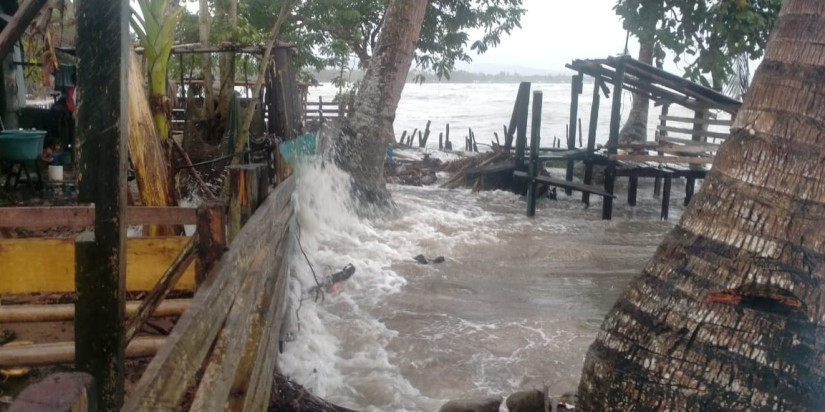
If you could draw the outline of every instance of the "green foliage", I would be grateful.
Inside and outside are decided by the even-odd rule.
[[[653,55],[660,66],[667,50],[675,53],[674,62],[686,64],[684,68],[686,77],[709,86],[719,86],[733,74],[734,56],[745,55],[752,59],[760,58],[767,43],[769,34],[778,15],[782,0],[619,0],[615,8],[617,14],[623,18],[625,28],[638,37],[655,36],[657,48]]]
[[[415,57],[416,65],[419,69],[433,71],[439,78],[448,77],[458,61],[468,62],[472,60],[470,52],[482,53],[499,44],[501,36],[520,26],[519,22],[525,11],[522,7],[522,0],[431,0],[428,6]],[[304,2],[296,9],[293,20],[285,31],[285,39],[298,45],[303,65],[318,69],[346,65],[352,55],[356,55],[361,67],[365,67],[373,53],[388,0],[310,0]],[[480,30],[483,37],[471,43],[470,30]],[[249,3],[265,4],[267,0],[244,0]]]

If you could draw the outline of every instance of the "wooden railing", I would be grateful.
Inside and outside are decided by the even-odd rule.
[[[696,117],[696,118],[661,115],[654,142],[635,143],[619,145],[619,149],[631,150],[636,153],[610,155],[611,159],[641,162],[675,163],[696,164],[711,164],[721,144],[730,134],[726,131],[710,131],[708,126],[721,126],[716,129],[729,129],[732,121],[714,119],[706,117]],[[657,154],[639,153],[645,151],[655,151]]]

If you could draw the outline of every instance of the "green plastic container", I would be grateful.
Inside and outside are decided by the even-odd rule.
[[[36,160],[42,152],[46,131],[36,130],[8,130],[0,132],[0,160],[15,162],[19,162]]]

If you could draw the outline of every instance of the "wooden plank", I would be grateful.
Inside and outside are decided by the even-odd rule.
[[[83,205],[77,206],[17,207],[6,207],[0,208],[0,227],[32,229],[54,227],[86,227],[94,225],[94,205]],[[126,215],[128,225],[165,224],[197,224],[196,208],[174,207],[128,207]]]
[[[233,383],[233,388],[244,387],[245,396],[243,407],[240,407],[235,394],[238,389],[233,390],[233,397],[230,401],[231,410],[265,410],[270,402],[275,370],[277,366],[280,333],[282,324],[287,307],[285,299],[289,268],[286,259],[289,243],[283,248],[279,248],[279,253],[284,252],[278,271],[275,286],[269,289],[274,292],[268,295],[269,302],[264,301],[262,306],[269,305],[268,310],[264,315],[260,329],[263,333],[257,347],[257,351],[252,370],[248,373],[245,368],[240,368]],[[247,347],[247,353],[251,353],[256,347]],[[260,318],[253,318],[257,322]]]
[[[265,267],[274,257],[272,250],[278,247],[275,243],[282,239],[293,214],[291,198],[295,183],[294,178],[289,178],[279,185],[250,219],[218,263],[214,275],[207,278],[194,297],[191,306],[181,317],[166,342],[148,366],[123,409],[124,411],[161,410],[174,410],[189,386],[194,383],[195,377],[224,323],[237,294],[248,272],[246,268],[257,266]]]
[[[732,120],[727,120],[713,119],[707,118],[697,119],[690,117],[669,116],[665,115],[660,115],[659,118],[660,120],[681,122],[714,125],[728,126],[732,125]]]
[[[127,220],[130,225],[142,225],[155,224],[159,225],[170,224],[193,225],[197,223],[196,208],[186,207],[142,207],[127,207]]]
[[[657,130],[666,132],[681,133],[685,134],[692,135],[698,134],[704,137],[714,138],[719,139],[725,139],[729,137],[731,133],[726,133],[706,131],[702,130],[697,132],[692,129],[673,127],[663,126],[657,126]]]
[[[568,182],[563,179],[559,179],[546,176],[536,176],[534,179],[538,182],[557,187],[569,187],[573,190],[578,191],[587,191],[590,193],[605,197],[615,197],[615,196],[596,186],[591,186],[573,182]],[[516,171],[512,174],[515,178],[526,179],[532,179],[527,172]]]
[[[49,365],[63,363],[70,363],[75,361],[75,342],[55,342],[16,346],[0,346],[0,367],[29,366]],[[165,337],[141,337],[136,339],[125,349],[125,356],[131,358],[152,356],[165,341]]]
[[[79,227],[93,226],[94,222],[94,205],[87,205],[85,206],[55,207],[6,207],[0,208],[0,227],[34,229],[58,226]]]
[[[517,99],[516,113],[513,114],[516,116],[516,131],[515,154],[515,169],[520,170],[524,170],[524,158],[527,142],[527,126],[529,103],[529,93],[530,83],[523,82],[519,89],[519,93],[524,93],[523,99]]]
[[[658,138],[660,142],[674,144],[681,144],[687,146],[693,146],[716,147],[716,149],[711,151],[718,151],[718,148],[722,145],[712,143],[702,142],[698,142],[691,139],[666,136],[661,136]],[[707,145],[714,145],[712,146],[705,146]]]
[[[26,239],[0,239],[0,293],[5,294],[49,292],[75,292],[75,279],[74,256],[75,252],[74,239],[55,239],[30,238]],[[128,263],[126,274],[126,290],[150,290],[164,272],[187,241],[188,237],[153,237],[151,238],[128,238],[126,244],[126,259]],[[178,289],[191,290],[194,286],[194,268],[190,266],[177,284]]]
[[[661,143],[649,142],[646,144],[640,144],[636,143],[630,144],[620,144],[618,148],[626,150],[642,150],[659,151],[665,153],[698,153],[715,152],[719,150],[720,145],[711,143],[699,142],[693,142],[696,144],[678,144],[670,142]]]
[[[714,158],[704,157],[671,156],[644,155],[630,154],[616,154],[614,155],[610,155],[610,160],[646,161],[664,163],[677,163],[700,164],[713,164]]]

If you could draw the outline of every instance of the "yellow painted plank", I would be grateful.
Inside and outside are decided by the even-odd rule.
[[[71,292],[75,291],[74,266],[74,239],[32,238],[28,239],[0,239],[0,294],[48,292]],[[144,237],[127,239],[127,275],[126,284],[127,290],[150,290],[189,239],[185,237]],[[194,285],[194,265],[190,265],[174,289],[192,289]]]

